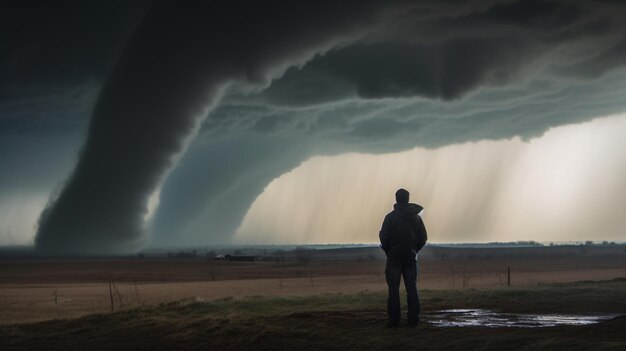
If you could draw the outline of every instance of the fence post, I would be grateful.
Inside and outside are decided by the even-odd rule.
[[[112,285],[110,277],[108,280],[109,287],[110,301],[111,307],[111,311],[115,310],[114,309],[114,300],[113,298]]]
[[[133,283],[134,283],[134,289],[136,300],[136,304],[138,305],[140,304],[139,300],[137,284],[135,280]]]
[[[511,285],[511,268],[509,267],[507,267],[507,286],[510,287]]]
[[[121,294],[115,283],[112,280],[113,289],[115,290],[115,294],[117,294],[120,306],[120,308],[122,308],[124,307]]]

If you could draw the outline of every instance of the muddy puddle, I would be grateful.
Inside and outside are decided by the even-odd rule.
[[[438,311],[428,314],[428,320],[432,325],[440,327],[484,327],[493,328],[508,327],[531,328],[553,327],[560,326],[578,326],[589,325],[612,319],[620,315],[617,314],[593,314],[585,315],[563,314],[526,314],[502,313],[484,309],[451,309]]]

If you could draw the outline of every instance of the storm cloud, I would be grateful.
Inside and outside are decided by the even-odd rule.
[[[93,112],[86,142],[75,170],[63,189],[41,215],[36,242],[38,248],[51,253],[111,253],[137,250],[143,243],[144,217],[147,211],[147,199],[159,186],[163,178],[198,127],[201,120],[220,97],[224,88],[232,82],[268,84],[270,78],[284,70],[285,66],[302,62],[315,53],[340,42],[354,24],[345,20],[350,7],[329,4],[327,8],[306,5],[229,3],[191,4],[177,5],[166,1],[154,4],[127,44],[118,63],[103,87]],[[250,27],[241,27],[240,22],[247,23]],[[331,15],[321,16],[328,11]]]
[[[149,227],[155,244],[225,242],[232,234],[256,197],[270,181],[310,157],[355,151],[380,153],[410,149],[416,146],[437,147],[461,142],[521,136],[526,139],[539,136],[552,127],[586,120],[626,110],[623,64],[626,35],[623,24],[624,6],[613,2],[524,0],[506,2],[496,1],[280,2],[212,2],[208,4],[178,4],[161,0],[132,13],[116,33],[99,41],[117,43],[128,37],[123,46],[111,44],[105,64],[87,54],[83,70],[69,66],[60,70],[76,72],[68,86],[75,87],[94,71],[98,94],[77,165],[61,191],[52,197],[40,219],[36,245],[47,253],[106,253],[131,252],[147,244],[148,199],[158,193],[161,199]],[[17,59],[2,58],[11,85],[2,85],[3,91],[15,92],[14,88],[34,79],[22,73],[35,63]],[[64,79],[50,75],[50,86],[59,87]],[[10,116],[11,129],[24,128],[20,121]],[[4,96],[3,111],[17,99]]]

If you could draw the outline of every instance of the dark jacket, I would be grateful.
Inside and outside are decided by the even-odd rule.
[[[427,239],[427,233],[423,222],[421,218],[418,214],[424,207],[411,203],[395,203],[393,211],[385,216],[379,235],[382,248],[389,259],[403,261],[415,260],[415,254],[421,250],[426,243]]]

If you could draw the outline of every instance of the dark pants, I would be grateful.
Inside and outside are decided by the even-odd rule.
[[[407,316],[409,323],[415,323],[419,321],[420,306],[419,297],[416,284],[417,272],[416,261],[410,261],[404,262],[387,259],[385,272],[388,289],[388,293],[387,308],[389,321],[396,324],[401,318],[399,289],[401,276],[403,277],[404,283],[407,293],[407,297],[408,311]]]

